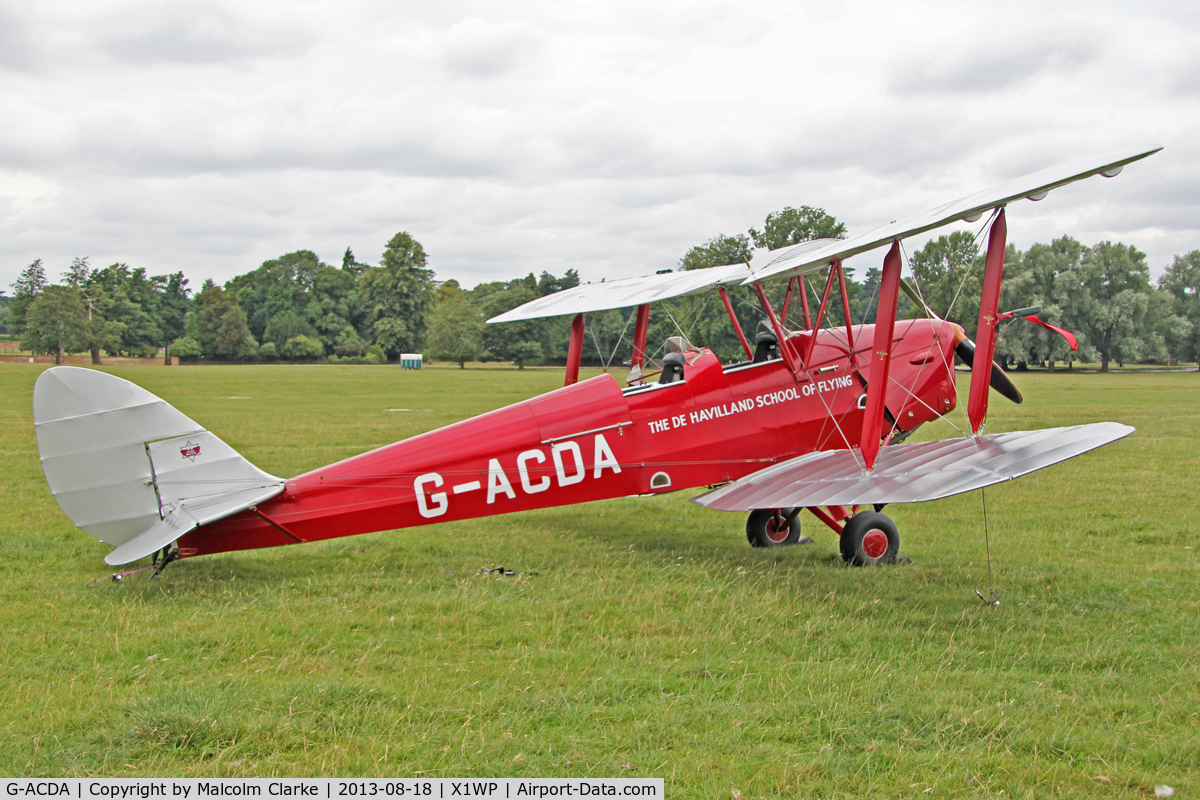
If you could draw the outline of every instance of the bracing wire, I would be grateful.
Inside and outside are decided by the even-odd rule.
[[[999,606],[1002,598],[1006,593],[1006,590],[1001,592],[998,598],[995,592],[994,580],[990,550],[990,539],[988,525],[986,503],[986,492],[984,488],[980,489],[983,512],[983,518],[989,577],[989,595],[986,599],[977,589],[976,593],[984,603],[990,606]]]
[[[904,263],[909,266],[909,272],[912,276],[914,287],[923,308],[927,316],[933,313],[924,296],[920,281],[911,266],[911,261],[902,241],[901,244],[901,252]],[[965,406],[960,402],[961,398],[958,392],[957,381],[953,378],[950,382],[955,399],[955,405],[962,413],[965,427],[969,429],[970,425]],[[938,416],[963,436],[968,435],[947,417],[939,413]],[[955,376],[953,361],[946,363],[945,357],[942,355],[942,364],[951,376]]]
[[[846,448],[852,455],[861,468],[865,468],[865,462],[861,457],[860,452],[856,452],[852,446],[849,437],[842,427],[829,402],[825,397],[823,393],[817,392],[816,395],[826,410],[826,420],[832,423],[836,431],[841,438]],[[822,330],[834,332],[829,317],[827,316],[822,320],[823,324]],[[810,364],[804,364],[804,371],[808,376],[810,381],[815,381]],[[818,442],[824,442],[825,431],[824,426],[818,437]],[[813,330],[812,336],[817,336],[817,331]],[[842,390],[838,389],[835,395],[839,394]],[[805,280],[804,275],[801,280]]]
[[[608,363],[605,361],[603,352],[600,346],[594,330],[595,326],[588,326],[588,330],[593,340],[597,353],[601,358],[605,373],[608,369]]]
[[[609,357],[608,362],[610,364],[615,360],[616,355],[622,344],[626,341],[625,338],[630,323],[636,316],[636,311],[628,316],[612,352]]]
[[[968,265],[964,271],[962,279],[946,313],[943,318],[948,318],[972,272],[972,265]],[[998,214],[1000,209],[996,208],[985,222],[981,225],[974,238],[974,244],[977,252],[983,236],[983,232],[987,230]]]
[[[834,425],[836,431],[841,437],[846,449],[852,453],[860,465],[865,467],[865,463],[854,451],[848,436],[841,426],[835,413],[823,394],[817,393],[818,398],[826,410],[826,419]],[[837,334],[829,322],[829,316],[822,320],[824,324],[822,329]],[[811,381],[815,381],[810,366],[806,364],[803,369]],[[824,441],[825,432],[823,428],[818,437],[819,443]],[[814,330],[811,335],[816,336],[818,332]],[[806,280],[805,276],[801,276],[801,280]]]
[[[597,337],[594,324],[588,328],[591,334],[597,353],[601,358],[605,372],[607,372],[615,358],[618,350],[625,339],[625,333],[627,332],[630,320],[635,316],[631,315],[626,320],[618,339],[610,355],[606,359]]]
[[[703,312],[707,309],[712,292],[703,295],[703,301],[694,309],[690,315],[690,319],[685,316],[684,320],[689,326],[697,321]],[[671,313],[667,304],[663,303],[662,308],[676,328],[681,336],[687,341],[691,342],[690,336]],[[666,344],[665,342],[656,349],[656,353],[661,350],[665,350]]]
[[[982,506],[982,512],[985,536],[985,543],[987,554],[990,593],[994,598],[994,582],[990,550],[990,538],[988,524],[986,502],[986,489],[981,487],[980,491]]]

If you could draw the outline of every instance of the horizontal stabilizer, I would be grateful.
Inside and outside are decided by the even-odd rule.
[[[106,564],[117,566],[133,562],[160,550],[198,526],[197,520],[181,509],[176,509],[167,513],[163,519],[153,525],[147,530],[113,550],[104,559]]]
[[[730,511],[777,508],[926,502],[970,491],[1016,478],[1074,457],[1132,434],[1135,428],[1111,421],[1084,425],[881,447],[874,470],[866,472],[857,450],[818,451],[764,469],[691,500],[704,507]]]

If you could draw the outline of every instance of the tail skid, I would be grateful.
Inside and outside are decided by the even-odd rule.
[[[127,564],[156,552],[197,527],[231,515],[277,495],[286,489],[284,480],[261,471],[217,437],[156,396],[123,379],[85,368],[55,367],[41,374],[34,388],[34,418],[40,459],[53,496],[71,521],[87,533],[115,547],[104,560],[109,565]]]

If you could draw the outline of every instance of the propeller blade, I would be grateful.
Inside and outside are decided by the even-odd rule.
[[[990,387],[1012,402],[1018,404],[1023,403],[1023,398],[1019,390],[1002,368],[993,361],[989,383]],[[970,367],[974,369],[975,344],[968,338],[964,337],[956,346],[955,351],[959,358]]]
[[[941,319],[921,298],[907,280],[900,278],[900,288],[913,304],[924,309],[930,318],[935,319]]]

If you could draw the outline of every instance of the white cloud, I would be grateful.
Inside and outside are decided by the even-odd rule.
[[[406,228],[426,245],[439,276],[472,282],[575,267],[586,275],[634,274],[673,265],[687,248],[720,232],[739,233],[783,205],[821,204],[858,231],[1059,161],[1131,141],[1166,142],[1168,150],[1110,182],[1093,181],[1012,210],[1009,230],[1022,246],[1059,235],[1123,238],[1147,250],[1158,269],[1176,252],[1200,248],[1196,220],[1200,159],[1191,143],[1200,122],[1196,53],[1200,20],[1190,8],[1118,1],[990,8],[953,4],[679,3],[543,4],[511,2],[251,4],[210,0],[181,7],[125,0],[51,1],[35,4],[0,3],[0,97],[7,112],[0,133],[0,287],[38,256],[55,272],[77,255],[188,274],[195,286],[208,276],[223,281],[283,252],[310,247],[335,264],[348,244],[360,258],[376,259],[391,234]]]
[[[447,31],[440,49],[443,63],[453,75],[475,78],[495,79],[510,74],[519,67],[534,60],[544,45],[545,35],[530,23],[512,21],[496,24],[474,16],[453,24]]]
[[[235,7],[224,7],[215,3],[190,2],[186,4],[141,4],[125,13],[101,18],[95,44],[97,48],[116,60],[139,65],[166,63],[199,64],[230,64],[245,60],[294,59],[304,55],[317,39],[316,31],[305,31],[294,25],[283,14],[276,20],[249,19]]]

